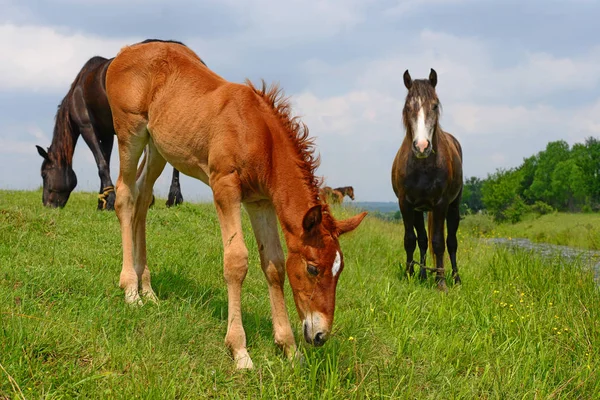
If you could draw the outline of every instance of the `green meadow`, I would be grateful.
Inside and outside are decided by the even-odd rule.
[[[243,318],[255,370],[237,371],[223,343],[227,325],[227,294],[222,272],[222,249],[217,218],[212,204],[187,204],[169,210],[159,198],[148,217],[148,259],[160,304],[133,308],[125,305],[118,284],[121,262],[121,240],[118,220],[113,212],[96,212],[96,194],[74,192],[65,210],[45,209],[41,203],[41,191],[0,191],[0,399],[192,399],[199,398],[366,399],[591,399],[600,398],[600,290],[593,279],[593,271],[575,261],[541,257],[526,251],[515,251],[486,244],[480,236],[522,234],[536,240],[577,246],[580,240],[588,241],[579,247],[598,248],[597,227],[588,216],[552,215],[511,226],[495,226],[490,222],[467,218],[459,232],[458,260],[463,286],[450,285],[447,295],[437,291],[433,276],[424,282],[404,277],[403,225],[368,217],[356,231],[340,238],[346,264],[338,286],[333,337],[320,349],[305,345],[288,284],[286,294],[290,315],[304,362],[289,363],[273,342],[267,285],[260,268],[256,245],[246,215],[243,220],[251,266],[242,291]],[[578,239],[573,232],[583,232],[588,223],[594,239]],[[351,215],[354,211],[337,207],[333,212],[339,217]]]

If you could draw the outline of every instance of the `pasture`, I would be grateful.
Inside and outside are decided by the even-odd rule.
[[[237,372],[223,342],[227,326],[227,296],[222,267],[222,248],[219,226],[213,204],[186,204],[168,210],[160,198],[148,214],[148,259],[159,304],[135,308],[124,305],[122,290],[118,286],[122,255],[119,224],[114,212],[95,212],[96,194],[75,192],[64,210],[44,208],[41,203],[42,192],[0,191],[0,398],[54,399],[63,398],[297,398],[301,399],[382,398],[490,398],[599,398],[600,292],[590,272],[571,262],[497,248],[482,243],[477,228],[459,229],[458,263],[463,283],[460,287],[449,282],[447,295],[437,291],[433,275],[426,282],[404,278],[403,224],[388,223],[368,217],[356,231],[340,238],[346,264],[338,286],[333,336],[321,349],[305,345],[288,284],[285,298],[304,362],[292,364],[284,358],[273,342],[267,285],[259,265],[258,252],[245,213],[243,224],[251,265],[242,290],[243,319],[255,370]],[[335,216],[351,215],[344,208],[334,208]]]

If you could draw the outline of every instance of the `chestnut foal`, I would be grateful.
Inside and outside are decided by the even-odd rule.
[[[230,83],[207,68],[189,48],[169,43],[156,42],[131,46],[123,48],[108,68],[106,86],[119,145],[120,166],[115,207],[121,225],[123,252],[123,263],[120,281],[127,303],[141,303],[140,294],[156,300],[150,284],[150,275],[146,261],[146,217],[154,183],[168,162],[185,174],[196,178],[211,186],[220,224],[224,251],[224,272],[228,293],[228,326],[225,342],[231,350],[238,368],[251,368],[253,364],[247,350],[241,310],[241,288],[248,269],[248,252],[242,235],[241,204],[247,209],[258,245],[262,267],[268,283],[275,340],[290,358],[296,354],[296,346],[284,300],[283,285],[287,271],[306,341],[314,345],[322,345],[330,335],[334,315],[336,286],[345,263],[338,240],[341,234],[354,230],[363,219],[365,212],[343,221],[336,221],[319,197],[318,182],[314,174],[319,162],[305,125],[292,116],[289,103],[277,86],[259,89],[248,82],[241,84]],[[276,228],[278,218],[289,250],[286,261]],[[136,170],[143,148],[147,148],[146,161],[136,182]]]

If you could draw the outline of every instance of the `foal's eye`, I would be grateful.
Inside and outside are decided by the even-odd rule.
[[[307,266],[307,270],[310,275],[317,276],[319,272],[316,266],[309,264]]]

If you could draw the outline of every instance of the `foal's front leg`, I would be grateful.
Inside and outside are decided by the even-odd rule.
[[[276,344],[282,347],[289,360],[298,356],[294,336],[292,331],[286,306],[284,293],[285,273],[285,260],[277,227],[277,217],[273,205],[269,202],[265,201],[258,203],[250,203],[245,205],[248,212],[259,250],[261,266],[268,283],[272,315],[273,329]]]
[[[214,200],[220,223],[224,250],[224,277],[227,284],[228,298],[228,325],[225,343],[230,349],[238,369],[252,368],[253,364],[246,348],[246,337],[242,322],[241,297],[241,290],[248,268],[248,252],[244,242],[241,221],[241,192],[239,179],[236,173],[232,173],[225,175],[211,175],[210,184],[214,194]]]

